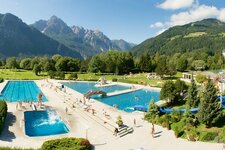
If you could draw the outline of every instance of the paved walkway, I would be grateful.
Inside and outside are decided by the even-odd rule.
[[[35,81],[49,101],[43,104],[47,107],[54,108],[68,123],[70,127],[70,132],[67,134],[53,136],[37,137],[27,137],[24,133],[24,125],[21,126],[21,121],[23,118],[23,112],[26,110],[30,110],[29,104],[23,104],[25,110],[16,110],[16,103],[8,103],[8,109],[7,124],[3,131],[2,135],[0,137],[0,145],[5,146],[29,148],[39,148],[44,141],[51,139],[65,137],[72,137],[70,136],[88,138],[95,147],[96,150],[109,150],[107,149],[127,150],[137,148],[144,148],[148,150],[172,150],[176,149],[189,150],[222,150],[222,144],[198,142],[190,142],[184,139],[176,138],[174,135],[173,131],[169,131],[159,126],[155,126],[156,134],[154,139],[150,134],[151,124],[143,120],[143,113],[138,112],[130,113],[123,112],[95,100],[87,101],[87,105],[91,105],[91,109],[95,109],[96,112],[93,116],[92,111],[87,112],[80,105],[79,101],[83,99],[83,95],[71,89],[67,88],[67,94],[56,89],[54,85],[59,85],[57,81],[49,80],[52,83],[47,83],[46,80]],[[125,124],[134,127],[134,132],[121,138],[113,136],[113,130],[116,125],[115,122],[118,115],[121,115]],[[107,119],[103,113],[104,112],[110,115]],[[136,118],[136,126],[132,123]],[[66,113],[66,108],[68,108],[68,113]],[[2,84],[0,84],[1,89]]]

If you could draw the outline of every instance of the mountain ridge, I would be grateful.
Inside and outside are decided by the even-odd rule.
[[[155,54],[157,52],[161,54],[169,55],[175,53],[182,53],[199,50],[206,51],[209,53],[212,52],[216,52],[220,51],[225,48],[225,43],[222,41],[225,41],[225,23],[220,21],[216,19],[208,18],[210,19],[206,19],[199,21],[193,22],[185,25],[177,26],[172,27],[160,34],[155,37],[147,39],[138,45],[134,47],[130,50],[134,55],[138,57],[139,56],[143,53]]]
[[[70,27],[61,19],[53,15],[50,19],[46,20],[40,20],[31,25],[43,33],[52,38],[64,44],[75,51],[79,52],[82,56],[86,57],[90,57],[98,53],[109,50],[113,49],[120,50],[125,50],[124,48],[128,49],[132,48],[134,44],[131,44],[123,40],[123,44],[118,44],[118,42],[114,42],[107,37],[104,33],[98,30],[84,29],[86,28],[74,25]],[[127,45],[125,46],[121,46],[120,48],[120,45]]]

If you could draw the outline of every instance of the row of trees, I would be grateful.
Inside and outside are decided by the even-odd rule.
[[[130,72],[155,72],[162,77],[165,75],[170,76],[175,75],[177,71],[198,70],[215,69],[219,69],[223,68],[225,62],[223,57],[221,53],[214,54],[210,54],[205,52],[201,52],[177,53],[170,56],[160,55],[157,53],[151,56],[147,53],[143,54],[140,58],[134,58],[132,54],[128,52],[116,51],[109,51],[97,54],[90,59],[85,60],[81,60],[74,58],[68,57],[64,57],[59,55],[55,55],[50,58],[48,57],[39,57],[19,59],[20,58],[11,57],[0,61],[0,66],[3,66],[7,68],[19,68],[29,70],[34,70],[38,73],[41,71],[45,71],[45,72],[50,70],[55,71],[73,71],[87,72],[87,71],[96,73],[99,72],[105,73],[126,74]]]
[[[151,56],[148,54],[142,54],[139,60],[138,61],[139,68],[143,71],[149,72],[154,71],[158,72],[159,74],[163,74],[167,75],[174,74],[175,71],[180,71],[182,72],[188,70],[204,70],[211,69],[211,70],[215,69],[219,69],[223,68],[224,64],[224,59],[221,53],[211,54],[213,53],[200,52],[196,51],[198,52],[187,52],[182,54],[180,53],[174,53],[176,54],[170,56],[160,55],[157,52],[155,55]]]
[[[19,69],[32,70],[38,75],[41,71],[45,72],[54,71],[63,71],[76,72],[80,70],[81,62],[79,59],[68,57],[64,57],[60,55],[55,55],[50,58],[48,57],[41,57],[27,58],[21,59],[14,57],[7,58],[6,60],[2,60],[0,64],[2,65],[0,66],[10,69]]]

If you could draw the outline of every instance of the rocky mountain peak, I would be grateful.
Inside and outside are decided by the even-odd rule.
[[[96,30],[86,29],[82,27],[73,25],[72,27],[69,27],[64,21],[59,18],[55,16],[53,16],[48,20],[47,21],[46,26],[44,21],[39,21],[32,25],[36,28],[41,31],[48,36],[52,38],[61,42],[67,46],[74,49],[74,50],[79,52],[85,57],[89,57],[95,55],[95,54],[100,52],[105,51],[112,49],[120,50],[124,50],[124,46],[121,48],[115,43],[108,38],[104,33],[99,30]],[[44,30],[43,28],[45,25]]]

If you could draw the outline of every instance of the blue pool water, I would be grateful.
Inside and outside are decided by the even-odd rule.
[[[128,93],[116,95],[117,96],[101,97],[95,97],[95,99],[108,105],[112,106],[115,104],[119,105],[118,106],[117,108],[121,110],[123,110],[127,112],[131,112],[135,110],[129,109],[132,108],[136,105],[148,106],[151,99],[155,99],[154,100],[156,103],[159,99],[159,91],[152,91],[146,90],[142,89],[144,90],[140,90]]]
[[[49,111],[28,111],[24,112],[25,128],[25,134],[32,137],[35,136],[44,136],[60,134],[68,133],[69,131],[69,130],[58,114],[54,111],[53,110]]]
[[[64,82],[61,84],[65,84],[64,85],[69,87],[79,92],[80,93],[84,94],[91,90],[99,90],[103,91],[107,93],[118,91],[129,89],[131,87],[126,86],[116,85],[101,87],[97,87],[95,85],[97,84],[94,82]]]
[[[3,99],[9,102],[24,101],[30,101],[37,102],[37,95],[40,93],[42,93],[40,89],[39,89],[34,81],[8,81],[8,82],[2,91],[0,97],[1,100],[3,100]],[[46,97],[43,95],[42,97],[43,101],[47,101]]]

